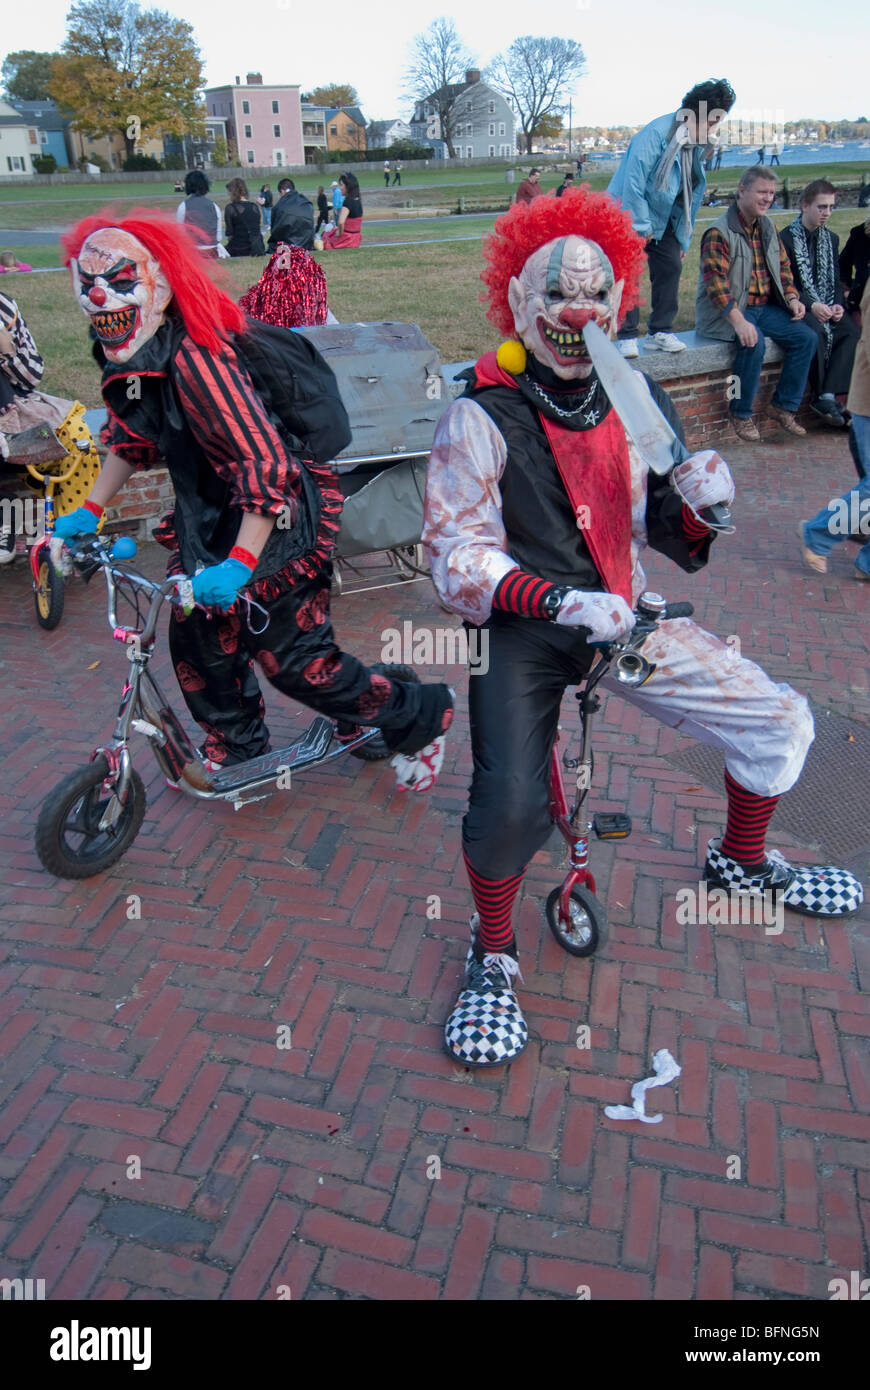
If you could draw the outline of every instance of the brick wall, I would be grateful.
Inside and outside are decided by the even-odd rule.
[[[687,378],[681,377],[660,380],[660,384],[666,391],[683,420],[688,448],[695,450],[722,444],[734,436],[729,423],[728,372],[722,371]],[[760,387],[755,403],[754,418],[763,439],[781,435],[780,427],[773,421],[764,418],[763,412],[770,401],[780,374],[780,363],[770,363],[763,368]],[[805,404],[798,413],[798,421],[806,426],[806,415],[811,414]]]

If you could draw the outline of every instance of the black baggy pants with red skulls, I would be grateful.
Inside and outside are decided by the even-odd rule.
[[[169,629],[170,649],[177,677],[190,713],[206,732],[204,755],[225,766],[247,761],[270,750],[264,703],[254,668],[256,662],[270,683],[283,694],[321,714],[348,723],[380,727],[389,751],[413,754],[438,737],[450,724],[453,700],[447,685],[421,684],[388,678],[338,648],[329,612],[331,566],[311,578],[301,577],[290,589],[262,603],[269,615],[268,625],[259,635],[251,631],[243,614],[195,611],[186,617],[173,606]],[[266,620],[254,609],[251,624],[259,628]]]

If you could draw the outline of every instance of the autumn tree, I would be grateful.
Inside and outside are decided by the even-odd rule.
[[[205,80],[199,50],[190,24],[160,9],[143,9],[132,0],[83,0],[73,5],[67,17],[68,31],[60,56],[55,60],[49,90],[56,103],[72,114],[74,128],[98,136],[122,133],[128,158],[142,138],[162,133],[203,135],[205,111],[197,92]]]
[[[345,106],[359,106],[359,97],[355,88],[349,84],[334,83],[318,87],[309,94],[302,97],[303,101],[328,108],[337,108]]]
[[[28,50],[21,50],[8,54],[2,65],[2,83],[6,99],[10,101],[39,101],[48,99],[48,86],[52,73],[52,63],[57,54]]]
[[[475,60],[459,39],[453,20],[441,17],[433,22],[426,31],[415,36],[410,47],[410,57],[405,72],[405,82],[408,93],[416,101],[427,101],[438,119],[440,137],[446,144],[449,157],[454,158],[456,153],[454,145],[460,121],[459,88],[464,85],[466,72]]]
[[[532,142],[539,132],[541,119],[553,115],[563,115],[566,93],[584,71],[585,59],[581,45],[571,39],[524,36],[515,40],[503,54],[497,55],[487,69],[487,80],[509,99],[516,110],[528,153],[532,153]]]

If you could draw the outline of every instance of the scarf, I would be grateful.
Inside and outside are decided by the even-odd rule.
[[[680,164],[681,186],[684,214],[687,227],[691,227],[692,177],[692,169],[694,150],[699,146],[690,140],[688,126],[684,123],[674,125],[670,139],[653,173],[653,187],[658,191],[663,192],[667,190],[674,164],[679,158]]]
[[[820,226],[817,231],[813,256],[810,248],[808,236],[800,214],[790,226],[792,232],[798,278],[804,292],[815,300],[832,307],[835,301],[835,276],[832,238],[826,227]],[[833,343],[833,331],[829,322],[821,324],[825,342],[825,362],[829,360]]]

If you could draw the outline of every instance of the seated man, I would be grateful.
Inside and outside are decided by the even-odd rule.
[[[846,305],[851,312],[859,312],[866,283],[870,277],[870,215],[864,221],[850,228],[849,234],[839,258],[839,267],[841,279],[846,289]]]
[[[733,498],[732,476],[719,455],[709,450],[691,456],[663,478],[654,473],[629,437],[584,352],[583,329],[593,319],[613,337],[622,307],[636,303],[644,246],[612,199],[582,188],[506,212],[486,244],[489,318],[514,339],[481,359],[469,373],[468,390],[440,418],[429,463],[423,536],[437,593],[445,606],[488,633],[488,670],[473,674],[469,694],[474,768],[469,807],[463,823],[463,849],[475,907],[465,983],[446,1029],[447,1052],[462,1065],[493,1065],[512,1061],[526,1046],[528,1032],[512,987],[519,967],[511,913],[527,864],[549,838],[548,768],[566,686],[581,680],[595,656],[588,643],[621,640],[635,624],[632,606],[646,585],[639,555],[647,542],[691,573],[705,565],[714,536],[698,513]],[[664,622],[642,650],[658,667],[644,687],[628,691],[614,679],[607,686],[655,718],[725,752],[728,818],[725,836],[708,845],[704,875],[709,883],[755,895],[769,894],[797,911],[832,917],[853,911],[862,900],[862,886],[843,869],[791,867],[780,855],[764,853],[765,832],[779,796],[797,781],[814,730],[807,702],[689,619]],[[665,407],[665,393],[649,382],[650,395]]]
[[[805,321],[817,334],[817,352],[810,370],[810,381],[813,392],[811,407],[827,424],[843,428],[847,423],[835,396],[848,393],[855,352],[860,332],[854,321],[846,312],[839,272],[839,240],[826,224],[834,209],[836,189],[828,181],[821,179],[810,183],[801,195],[799,216],[781,234],[798,292],[807,311]]]
[[[795,420],[816,348],[816,334],[802,321],[807,311],[796,290],[787,256],[772,220],[766,214],[774,199],[776,176],[759,164],[743,172],[737,191],[736,202],[703,234],[696,306],[696,331],[703,336],[738,342],[734,371],[739,380],[739,392],[730,405],[733,429],[742,440],[756,442],[761,438],[752,413],[760,381],[767,334],[786,351],[778,386],[766,413],[788,433],[802,437],[807,431]]]
[[[305,250],[312,250],[314,245],[314,207],[310,200],[296,190],[292,179],[284,178],[277,185],[279,197],[273,208],[267,249],[270,253],[274,252],[280,242],[298,246]]]

